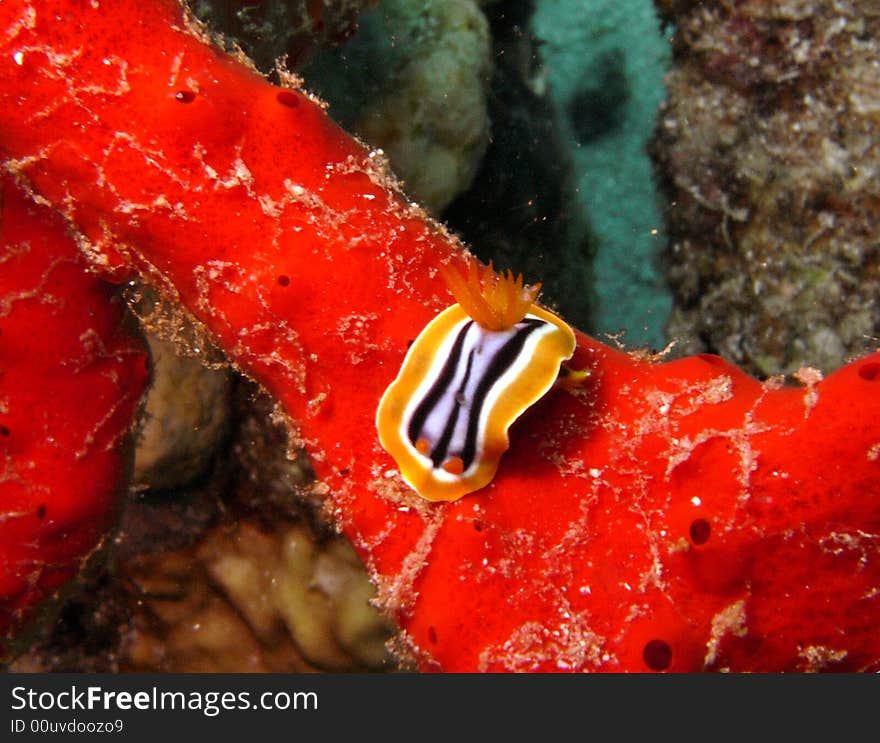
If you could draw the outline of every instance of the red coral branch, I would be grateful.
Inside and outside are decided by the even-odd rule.
[[[371,569],[382,602],[398,619],[422,668],[449,670],[869,669],[880,659],[880,636],[873,630],[880,606],[880,356],[869,357],[820,382],[793,389],[759,383],[714,356],[663,364],[635,359],[582,335],[572,365],[594,371],[583,391],[554,391],[512,429],[511,448],[491,486],[452,504],[427,504],[407,489],[377,440],[372,419],[381,393],[395,375],[408,343],[448,299],[436,271],[460,246],[397,192],[380,161],[332,123],[308,95],[271,85],[202,41],[171,0],[99,2],[5,0],[0,6],[0,147],[5,167],[28,189],[63,212],[91,261],[119,277],[141,273],[201,321],[235,362],[265,385],[297,421],[339,522]]]
[[[0,634],[20,620],[25,609],[73,576],[113,522],[115,498],[126,486],[125,438],[148,377],[148,358],[142,343],[123,324],[124,306],[114,299],[114,288],[87,272],[87,263],[65,232],[63,222],[47,208],[31,203],[6,176],[0,180],[0,505]]]

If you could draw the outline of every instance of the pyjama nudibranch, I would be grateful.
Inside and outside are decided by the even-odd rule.
[[[557,381],[562,363],[572,357],[576,343],[573,331],[558,316],[534,304],[541,285],[524,286],[521,275],[514,279],[511,271],[499,276],[490,264],[481,277],[476,261],[470,259],[467,278],[450,266],[443,268],[443,276],[458,303],[441,312],[424,329],[409,348],[398,376],[385,392],[378,407],[376,421],[381,445],[394,457],[405,481],[420,495],[432,501],[453,501],[490,483],[502,457],[509,445],[508,428],[521,414],[541,398]]]

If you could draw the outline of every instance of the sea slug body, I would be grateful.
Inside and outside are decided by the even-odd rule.
[[[523,288],[522,279],[495,274],[490,265],[481,282],[473,262],[468,282],[449,269],[444,276],[459,301],[436,316],[412,343],[398,375],[382,397],[376,419],[380,442],[396,461],[404,479],[420,496],[433,501],[453,501],[488,484],[494,478],[501,458],[509,445],[508,428],[521,414],[539,400],[556,382],[561,364],[573,355],[576,340],[571,329],[557,316],[533,303],[539,287]]]

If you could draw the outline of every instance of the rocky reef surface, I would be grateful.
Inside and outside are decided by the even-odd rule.
[[[872,0],[705,1],[657,0],[664,19],[675,27],[673,68],[667,76],[668,96],[659,119],[653,153],[668,196],[668,275],[676,299],[668,334],[679,341],[679,352],[714,351],[761,376],[792,372],[805,364],[826,372],[878,345],[880,257],[877,247],[880,149],[880,12]]]

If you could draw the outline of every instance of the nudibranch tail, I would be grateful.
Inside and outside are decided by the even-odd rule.
[[[511,272],[499,277],[490,266],[481,277],[475,261],[469,262],[467,279],[456,270],[448,267],[444,276],[458,302],[437,315],[411,344],[398,375],[381,398],[376,419],[381,445],[393,456],[405,481],[420,495],[430,500],[453,501],[488,484],[496,474],[501,458],[509,446],[508,429],[519,416],[552,388],[560,374],[560,365],[573,355],[576,342],[573,331],[556,315],[534,304],[540,286],[524,287],[521,275],[514,278]]]
[[[471,259],[467,261],[467,278],[463,276],[453,264],[441,266],[440,273],[457,302],[476,323],[488,330],[498,331],[510,328],[523,319],[537,298],[542,284],[524,286],[521,273],[515,277],[510,270],[501,274],[494,271],[492,262],[481,271],[476,260]]]

